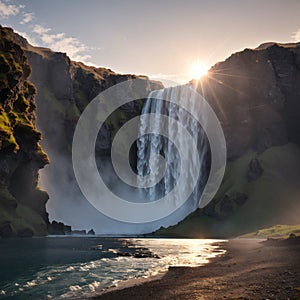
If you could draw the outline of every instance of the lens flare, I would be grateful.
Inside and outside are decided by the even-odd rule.
[[[207,65],[199,63],[197,63],[192,67],[190,71],[190,75],[192,79],[200,79],[202,77],[207,75],[209,68]]]

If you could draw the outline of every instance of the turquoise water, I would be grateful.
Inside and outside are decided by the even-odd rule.
[[[185,239],[154,239],[86,237],[41,237],[43,238],[15,239],[0,239],[0,299],[71,299],[75,297],[91,296],[100,292],[104,289],[113,285],[117,286],[121,281],[134,278],[147,277],[165,272],[169,266],[198,266],[208,263],[208,259],[224,252],[219,245],[221,241],[217,240]],[[137,258],[133,256],[140,252],[148,254],[143,258]]]

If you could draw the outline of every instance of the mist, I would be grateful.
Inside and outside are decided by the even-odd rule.
[[[97,234],[136,234],[149,233],[163,226],[167,226],[175,224],[180,221],[183,217],[197,208],[192,203],[192,199],[190,199],[181,207],[176,211],[162,220],[142,224],[121,222],[108,217],[97,210],[86,199],[80,190],[74,175],[72,166],[69,158],[57,155],[51,155],[51,149],[46,149],[52,163],[40,171],[40,186],[48,192],[50,198],[47,204],[47,209],[50,221],[54,220],[63,222],[68,225],[71,225],[73,229],[89,229],[93,228]],[[100,175],[104,178],[107,185],[116,194],[123,198],[133,202],[145,202],[142,191],[121,183],[120,179],[117,178],[109,159],[102,162]],[[101,201],[101,195],[98,200]]]

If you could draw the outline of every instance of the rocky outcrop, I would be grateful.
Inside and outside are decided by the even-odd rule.
[[[45,207],[48,197],[47,193],[38,188],[38,171],[49,163],[47,156],[40,146],[41,134],[36,128],[35,124],[36,120],[36,107],[35,98],[36,90],[33,84],[28,81],[31,70],[24,52],[20,46],[14,42],[13,31],[0,26],[0,237],[42,235],[46,235],[46,224],[48,220],[48,216]]]
[[[91,235],[95,235],[95,231],[92,229],[91,228],[88,232],[85,230],[72,230],[72,227],[64,224],[65,223],[54,221],[50,222],[49,221],[47,228],[49,236],[50,235]]]
[[[240,193],[238,192],[233,195],[230,195],[226,194],[220,199],[213,199],[207,206],[203,208],[203,211],[204,215],[215,218],[220,220],[225,219],[233,214],[237,207],[241,206],[245,204],[248,198],[248,196],[244,193]]]
[[[199,82],[193,82],[197,89],[203,95],[216,111],[225,132],[229,159],[233,159],[252,149],[261,153],[269,147],[283,145],[289,142],[300,144],[300,125],[299,121],[300,115],[300,44],[289,44],[285,45],[273,43],[266,43],[254,50],[247,49],[232,55],[225,61],[217,64],[211,68],[207,77]]]
[[[95,235],[95,231],[92,229],[90,229],[87,234],[90,235]]]
[[[72,231],[72,230],[71,226],[65,225],[64,223],[55,221],[52,221],[52,222],[48,224],[47,229],[49,235],[70,235]]]
[[[249,164],[249,169],[247,175],[247,177],[249,182],[254,181],[259,178],[262,174],[263,172],[263,168],[262,168],[260,163],[259,160],[255,159],[252,159]]]

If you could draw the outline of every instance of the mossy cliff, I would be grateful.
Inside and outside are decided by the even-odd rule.
[[[33,84],[28,81],[31,70],[24,52],[20,46],[13,41],[12,31],[0,26],[0,237],[17,236],[45,235],[48,218],[45,207],[48,198],[48,194],[38,188],[38,171],[45,166],[49,162],[47,156],[40,146],[41,134],[35,127],[36,117],[35,113],[36,109],[35,98],[36,90]]]
[[[98,212],[90,207],[78,188],[73,172],[71,156],[73,133],[80,115],[89,102],[102,91],[118,83],[126,80],[135,79],[139,80],[139,88],[146,92],[163,87],[161,83],[149,80],[146,76],[140,76],[128,74],[118,74],[109,69],[87,66],[81,63],[72,61],[65,53],[54,52],[49,49],[32,46],[22,37],[14,33],[14,41],[19,44],[24,51],[32,70],[30,79],[37,88],[36,102],[37,106],[37,126],[43,136],[42,146],[50,157],[51,163],[43,172],[41,177],[43,186],[49,194],[50,198],[48,209],[50,216],[78,228],[94,227],[96,222],[101,222]],[[110,155],[111,143],[114,135],[127,120],[140,113],[142,106],[142,98],[141,101],[130,102],[116,110],[107,120],[100,130],[96,145],[96,158],[105,161]],[[137,91],[133,83],[128,92],[134,100]],[[90,221],[94,215],[94,224]],[[84,210],[86,217],[82,216]]]

